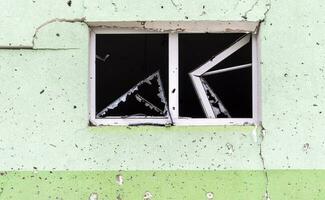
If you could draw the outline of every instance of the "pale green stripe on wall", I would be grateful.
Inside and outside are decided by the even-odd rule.
[[[98,193],[100,200],[116,199],[119,195],[122,200],[129,200],[143,199],[144,192],[149,191],[155,200],[177,199],[196,200],[207,199],[206,192],[214,192],[214,200],[249,200],[264,199],[265,190],[267,185],[264,171],[129,171],[125,172],[111,171],[67,171],[53,172],[44,171],[40,172],[5,172],[0,175],[0,200],[14,199],[18,200],[57,199],[69,199],[67,200],[81,199],[86,200],[92,192]],[[275,170],[273,171],[268,171],[269,183],[268,189],[272,200],[286,200],[325,199],[325,171],[301,170]],[[116,175],[121,174],[124,178],[124,184],[119,186],[116,182]]]

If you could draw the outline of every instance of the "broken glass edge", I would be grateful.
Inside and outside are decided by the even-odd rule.
[[[145,79],[136,84],[136,85],[129,90],[120,97],[114,101],[97,114],[96,117],[97,118],[103,119],[130,118],[129,116],[116,116],[100,117],[104,115],[105,115],[108,110],[111,110],[115,108],[122,102],[126,102],[126,99],[132,94],[136,91],[137,91],[139,86],[145,83],[152,85],[151,80],[155,77],[157,77],[158,87],[158,91],[159,91],[157,95],[165,106],[163,113],[167,113],[168,115],[156,117],[159,118],[164,119],[168,119],[172,122],[173,121],[170,114],[167,104],[166,98],[165,97],[159,70],[158,70],[151,75]],[[144,118],[142,119],[149,118],[157,118],[153,116],[149,116],[145,115],[138,118]],[[149,102],[151,105],[148,104],[148,106],[154,105]],[[132,118],[136,118],[134,115]],[[145,106],[147,106],[146,103]]]
[[[211,88],[206,80],[202,77],[200,77],[202,83],[205,90],[205,93],[208,98],[209,99],[207,92],[209,91],[211,95],[215,102],[212,102],[209,100],[210,106],[211,106],[213,111],[216,118],[219,118],[217,117],[219,114],[223,114],[225,115],[229,118],[231,118],[231,116],[228,110],[226,109],[221,100],[217,95]],[[211,103],[217,103],[218,105],[218,107],[213,106],[213,104]]]
[[[217,54],[202,65],[196,68],[189,73],[190,78],[191,77],[194,88],[199,98],[201,104],[204,110],[205,115],[209,118],[210,114],[212,118],[212,116],[211,109],[215,118],[216,118],[216,114],[217,112],[216,107],[212,106],[207,94],[208,90],[216,100],[219,100],[216,95],[203,78],[202,76],[210,70],[228,57],[243,47],[247,44],[248,44],[251,39],[251,34],[245,34],[219,53]],[[227,112],[222,113],[229,117],[230,117],[230,115],[223,105],[221,105],[221,109],[225,110]],[[198,87],[201,86],[196,82],[194,77],[195,77],[199,78],[201,83],[200,83],[202,87]],[[205,106],[209,103],[210,107],[210,109]],[[200,91],[203,87],[204,91]],[[205,84],[202,83],[205,82]],[[218,105],[220,105],[219,102]],[[206,112],[209,111],[209,113]],[[210,89],[205,89],[208,88]],[[204,98],[206,99],[201,99]],[[220,111],[222,114],[221,110]]]

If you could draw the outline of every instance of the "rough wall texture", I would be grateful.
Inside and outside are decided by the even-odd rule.
[[[216,199],[325,199],[323,178],[325,174],[325,138],[323,124],[325,120],[325,38],[325,6],[322,0],[303,1],[233,0],[226,1],[146,0],[135,2],[131,0],[94,0],[90,1],[15,0],[0,2],[0,55],[0,172],[0,199],[88,199],[90,192],[97,192],[102,199],[141,199],[146,191],[152,192],[155,199],[207,199],[206,192],[213,192]],[[262,120],[265,131],[258,131],[258,137],[254,137],[254,127],[172,127],[168,128],[148,127],[88,127],[88,50],[89,34],[88,23],[106,21],[143,21],[147,20],[184,20],[261,21],[260,33],[262,80]],[[115,174],[125,174],[125,185],[115,184]]]

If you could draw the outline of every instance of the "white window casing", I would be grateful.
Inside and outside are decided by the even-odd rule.
[[[103,27],[97,27],[97,25],[91,29],[90,36],[89,81],[89,113],[90,123],[95,126],[104,125],[184,125],[254,125],[259,124],[261,120],[260,97],[260,78],[258,42],[257,32],[258,22],[233,22],[229,24],[219,22],[219,26],[215,25],[211,27],[211,22],[200,24],[200,29],[193,26],[199,22],[179,23],[186,28],[176,26],[177,22],[168,23],[164,22],[153,22],[146,26],[152,28],[145,28],[142,23],[137,22],[119,23],[105,23]],[[153,34],[167,32],[169,36],[168,43],[168,73],[168,81],[169,85],[168,92],[168,106],[169,114],[168,118],[160,117],[123,118],[119,117],[100,118],[96,117],[96,61],[96,34],[131,34],[148,33]],[[232,45],[217,55],[211,60],[192,71],[190,75],[207,118],[199,118],[179,117],[179,53],[178,32],[185,33],[207,33],[249,33],[237,41]],[[221,73],[232,70],[239,70],[248,67],[252,67],[252,98],[253,118],[216,118],[215,112],[210,104],[205,91],[206,87],[200,77],[208,76],[214,74]],[[248,63],[223,69],[221,69],[207,72],[213,67],[239,49],[252,40],[252,63]],[[108,59],[106,58],[97,58],[100,59]]]

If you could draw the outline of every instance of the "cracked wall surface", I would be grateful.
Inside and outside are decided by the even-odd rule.
[[[243,20],[243,15],[249,21],[256,21],[263,20],[264,16],[263,14],[268,8],[269,3],[268,0],[260,0],[256,3],[254,0],[240,1],[235,0],[227,1],[195,1],[190,3],[185,1],[175,0],[171,1],[165,0],[158,0],[154,1],[148,0],[141,1],[141,3],[135,3],[131,0],[115,0],[109,1],[97,0],[93,1],[83,0],[73,0],[70,7],[66,0],[55,1],[51,0],[44,1],[36,0],[24,1],[26,0],[16,0],[14,1],[4,1],[0,2],[0,6],[5,11],[0,14],[2,21],[0,24],[0,47],[31,47],[35,31],[43,24],[56,19],[80,21],[84,19],[87,22],[114,21],[168,21],[183,20],[187,21],[192,20],[213,20],[230,21]],[[7,28],[14,24],[16,26],[12,28]],[[250,8],[255,4],[254,9]],[[28,20],[27,24],[24,20]]]
[[[322,0],[304,1],[255,0],[207,1],[164,0],[134,2],[130,0],[56,1],[16,0],[0,2],[0,7],[4,9],[0,14],[0,184],[0,199],[43,199],[49,196],[67,199],[87,199],[92,192],[96,192],[105,199],[124,195],[125,199],[142,198],[147,189],[158,197],[173,199],[206,199],[206,192],[213,192],[216,199],[325,199],[323,179],[325,175],[325,139],[323,124],[325,120],[325,38],[325,6]],[[206,20],[227,21],[262,21],[259,29],[262,78],[262,127],[244,126],[174,127],[88,127],[88,54],[89,32],[88,25],[110,21],[144,21],[148,20],[179,21]],[[126,181],[131,185],[119,186],[109,180],[115,178],[117,173],[128,173]],[[95,174],[93,170],[103,171],[101,175]],[[192,188],[191,181],[197,182]]]

